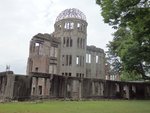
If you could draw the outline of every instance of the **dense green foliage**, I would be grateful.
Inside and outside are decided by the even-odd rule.
[[[114,100],[109,100],[111,101],[103,100],[100,101],[54,101],[39,103],[27,102],[9,103],[0,104],[0,113],[149,113],[150,111],[150,106],[149,108],[150,102],[150,101],[132,101]]]
[[[150,0],[96,0],[97,4],[101,6],[102,11],[101,13],[104,19],[104,22],[107,23],[113,27],[116,31],[114,34],[113,42],[112,40],[108,45],[109,49],[109,54],[111,54],[116,57],[119,57],[120,61],[122,64],[122,69],[124,72],[131,73],[137,73],[134,75],[142,75],[143,80],[144,79],[149,79],[148,74],[150,74]]]
[[[129,73],[125,71],[122,71],[121,76],[120,74],[121,78],[120,76],[122,82],[123,81],[129,81],[142,80],[141,76],[135,72],[133,71]]]

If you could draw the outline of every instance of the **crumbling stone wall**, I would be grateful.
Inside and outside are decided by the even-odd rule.
[[[0,99],[4,101],[6,100],[10,100],[13,99],[13,94],[14,84],[13,86],[14,82],[14,76],[12,71],[7,71],[9,72],[4,72],[0,73],[0,82],[1,80],[0,85]]]
[[[19,100],[34,99],[40,99],[47,98],[45,99],[52,98],[56,98],[71,99],[75,100],[88,99],[109,98],[132,99],[150,99],[150,83],[148,82],[125,82],[117,81],[105,80],[93,78],[86,78],[72,77],[55,75],[51,74],[39,73],[32,73],[32,75],[26,76],[20,75],[16,75],[10,72],[0,73],[0,100],[4,101],[9,100]]]
[[[60,46],[59,48],[60,44],[60,40],[58,38],[51,36],[53,35],[47,34],[42,34],[40,33],[36,35],[31,39],[30,44],[29,55],[27,67],[27,74],[31,74],[33,72],[49,73],[54,74],[58,74],[59,70],[60,70],[59,67],[59,62]]]
[[[105,79],[105,54],[103,49],[98,48],[95,46],[87,46],[86,49],[86,77],[91,78]]]
[[[7,81],[7,77],[5,75],[1,75],[0,78],[0,100],[2,100],[4,98],[5,92]]]
[[[86,78],[84,79],[83,80],[83,98],[102,98],[104,95],[104,86],[105,80],[97,79],[92,78],[94,79],[92,79]]]
[[[13,99],[16,100],[25,100],[30,98],[31,92],[31,81],[32,83],[31,79],[33,79],[29,76],[17,75],[15,75],[14,83],[13,92]]]
[[[31,77],[29,76],[18,75],[14,75],[13,72],[9,71],[10,72],[6,72],[0,73],[0,100],[4,101],[17,100],[23,100],[28,99],[30,98],[31,84]]]

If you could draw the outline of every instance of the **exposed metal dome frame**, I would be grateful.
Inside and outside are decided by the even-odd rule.
[[[75,18],[80,19],[86,21],[86,17],[83,12],[82,12],[79,10],[75,8],[69,8],[71,9],[67,9],[61,12],[56,19],[56,22],[61,20],[64,19],[71,18]]]

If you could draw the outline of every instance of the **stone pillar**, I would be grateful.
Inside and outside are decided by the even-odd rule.
[[[73,98],[73,80],[71,80],[70,87],[70,97]]]
[[[7,82],[5,92],[5,96],[4,94],[5,98],[10,99],[14,98],[13,97],[13,94],[15,81],[15,76],[13,75],[7,75]]]
[[[78,97],[78,93],[77,95],[78,91],[78,86],[76,85],[78,85],[76,80],[73,80],[72,89],[72,95],[73,93],[72,97],[73,99],[77,99]]]
[[[40,95],[38,93],[38,77],[36,77],[35,82],[35,96],[36,96]]]
[[[104,86],[102,82],[100,84],[100,95],[103,96],[104,94]]]
[[[46,96],[47,94],[47,78],[44,78],[44,86],[43,90],[44,88],[43,96]]]
[[[92,82],[92,96],[96,95],[95,94],[95,85],[93,80]]]
[[[79,100],[83,99],[82,98],[82,77],[80,81],[79,79]]]
[[[133,90],[136,94],[136,88],[133,84],[132,86],[132,92]]]
[[[150,86],[148,84],[145,89],[146,91],[146,99],[150,99]]]
[[[116,92],[120,92],[119,84],[116,83]]]
[[[47,85],[46,83],[47,89],[47,93],[46,94],[50,97],[51,96],[50,87],[50,80],[51,79],[47,78]]]
[[[68,98],[67,97],[67,86],[68,88],[67,83],[67,77],[65,77],[64,82],[64,93],[63,91],[64,95],[64,99]]]
[[[2,78],[1,89],[1,95],[4,99],[5,93],[5,87],[6,89],[5,85],[6,81],[7,83],[6,79],[7,81],[7,76],[2,76],[1,80]]]
[[[126,99],[129,99],[130,98],[129,91],[129,86],[127,85],[124,86],[125,95],[124,95]]]
[[[101,86],[99,81],[98,86],[98,96],[101,96]]]

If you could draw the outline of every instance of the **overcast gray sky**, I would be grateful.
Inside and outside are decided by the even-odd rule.
[[[26,67],[29,49],[29,43],[32,37],[38,33],[52,33],[53,31],[55,20],[57,16],[58,16],[60,12],[68,8],[76,8],[83,12],[86,16],[88,24],[87,39],[88,45],[94,45],[103,49],[106,50],[106,44],[110,41],[112,40],[112,36],[113,30],[111,27],[106,24],[103,23],[103,19],[100,14],[100,8],[97,4],[96,6],[95,0],[0,0],[0,72],[5,71],[6,65],[10,65],[10,69],[14,71],[15,73],[24,74],[26,73]]]

